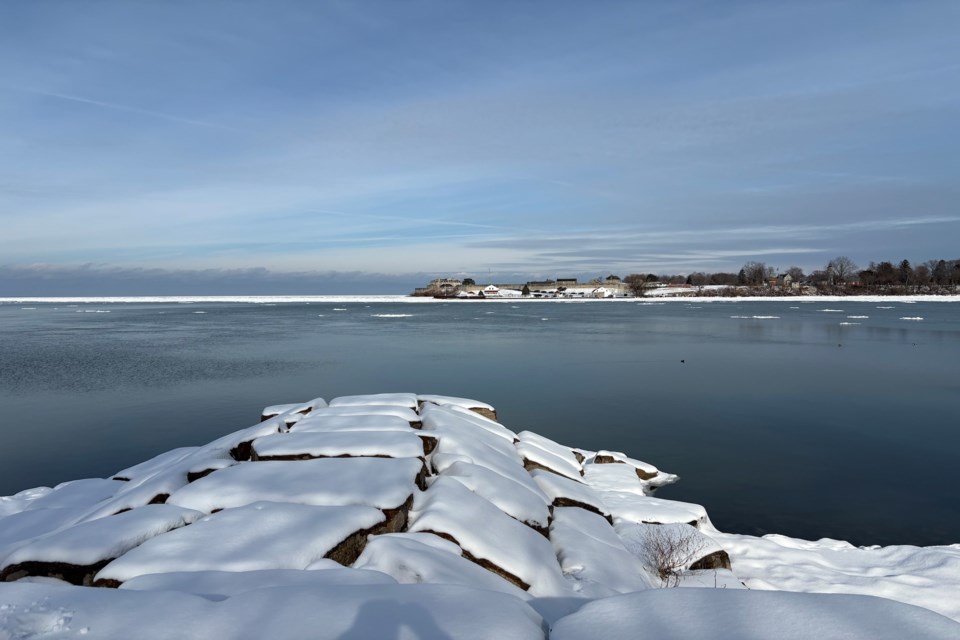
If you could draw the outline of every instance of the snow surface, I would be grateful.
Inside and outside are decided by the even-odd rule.
[[[569,595],[570,590],[561,574],[551,545],[541,534],[509,517],[490,503],[452,479],[440,477],[430,487],[428,491],[416,498],[411,515],[410,531],[433,532],[452,536],[462,548],[476,558],[488,561],[526,583],[531,594],[542,596],[558,596]]]
[[[146,506],[110,517],[87,522],[37,537],[30,542],[17,548],[0,561],[0,569],[29,561],[49,563],[59,562],[82,566],[92,565],[104,560],[115,558],[155,536],[189,524],[204,515],[196,511],[165,504],[147,505]]]
[[[828,539],[806,541],[773,534],[761,537],[705,531],[730,554],[735,572],[751,589],[873,595],[921,606],[960,621],[960,544],[945,546],[919,547],[906,545],[860,548],[846,542]]]
[[[300,421],[316,419],[321,417],[344,416],[392,416],[400,418],[410,423],[420,422],[420,416],[413,410],[405,407],[393,405],[340,405],[316,409],[309,415]]]
[[[570,500],[591,507],[605,516],[610,514],[599,494],[586,484],[546,471],[535,469],[530,473],[537,484],[551,502],[555,503],[559,500]]]
[[[478,427],[511,443],[517,439],[517,434],[508,429],[501,424],[462,407],[455,405],[447,405],[425,404],[421,410],[424,429],[447,427],[454,429],[463,429],[472,434],[476,433]]]
[[[261,415],[268,418],[274,416],[287,413],[300,413],[312,411],[316,409],[326,407],[328,403],[322,398],[316,398],[305,403],[282,404],[265,407],[261,412]]]
[[[291,433],[312,432],[357,431],[391,431],[414,432],[408,420],[394,415],[361,414],[355,415],[339,415],[315,414],[303,418],[290,428]]]
[[[97,575],[97,579],[107,579],[122,582],[141,575],[178,571],[249,571],[271,569],[303,569],[316,560],[322,558],[338,544],[357,531],[370,528],[384,521],[385,515],[377,509],[359,506],[315,506],[270,502],[258,502],[246,506],[222,511],[202,518],[192,525],[150,540],[104,567]]]
[[[203,597],[165,590],[146,591],[87,588],[14,583],[2,586],[3,597],[0,606],[0,638],[47,638],[51,639],[94,638],[101,640],[167,640],[171,638],[304,640],[369,640],[373,639],[486,640],[499,637],[508,640],[544,640],[543,619],[522,600],[505,594],[453,585],[401,585],[381,584],[304,586],[300,585],[249,590],[215,603]]]
[[[960,625],[931,611],[883,599],[852,595],[830,596],[815,594],[719,589],[654,589],[594,601],[553,625],[550,634],[551,640],[582,640],[587,637],[605,640],[635,640],[641,637],[662,640],[809,640],[813,638],[853,640],[957,640]]]
[[[490,404],[467,398],[428,394],[419,394],[418,399],[422,402],[427,402],[443,406],[456,406],[468,409],[480,408],[493,411],[494,407]]]
[[[508,515],[526,524],[545,529],[549,526],[550,516],[549,506],[550,500],[544,493],[527,484],[521,484],[497,472],[482,466],[462,461],[457,461],[444,469],[441,477],[453,479],[462,484],[468,489],[484,498]]]
[[[188,485],[171,495],[167,502],[207,513],[220,509],[234,508],[261,501],[291,502],[310,505],[365,505],[382,509],[399,507],[417,490],[415,479],[423,466],[420,460],[407,458],[397,459],[367,458],[328,458],[302,461],[261,461],[242,464],[217,471]]]
[[[293,569],[270,569],[246,571],[180,571],[139,575],[120,585],[120,589],[143,591],[177,591],[200,596],[213,601],[219,601],[244,592],[274,587],[354,586],[380,584],[397,584],[396,580],[384,573],[377,571],[345,568],[332,561],[327,561],[336,568],[313,571]]]
[[[517,450],[524,458],[547,467],[558,473],[577,480],[583,475],[582,467],[575,456],[572,449],[563,446],[547,438],[528,431],[524,431],[517,434],[519,441],[516,445]]]
[[[409,393],[393,393],[389,394],[358,395],[337,397],[330,401],[329,407],[365,406],[369,405],[380,406],[394,406],[415,409],[418,405],[417,395]]]
[[[423,443],[413,430],[407,427],[408,432],[397,431],[327,432],[292,432],[288,434],[273,434],[254,440],[252,446],[257,458],[303,455],[314,457],[363,456],[381,456],[393,458],[408,458],[422,457],[424,453]]]
[[[460,585],[501,592],[526,600],[530,598],[528,594],[504,579],[463,558],[460,547],[449,541],[432,534],[422,533],[399,533],[371,537],[362,554],[354,564],[354,568],[378,571],[391,576],[400,584],[416,584],[423,583]]]
[[[620,537],[603,517],[577,507],[562,507],[554,509],[554,517],[550,529],[550,538],[565,577],[571,582],[576,592],[587,597],[598,598],[655,587],[655,582],[648,569],[637,557],[629,552]]]

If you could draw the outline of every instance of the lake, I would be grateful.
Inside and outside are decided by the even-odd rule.
[[[404,391],[473,397],[496,405],[502,422],[514,431],[529,429],[571,446],[620,450],[682,477],[680,483],[660,490],[659,497],[702,503],[719,529],[752,534],[777,533],[811,539],[830,536],[861,544],[943,544],[960,542],[960,500],[956,496],[960,442],[960,304],[939,302],[820,302],[795,299],[752,302],[658,301],[352,302],[318,300],[277,303],[0,303],[0,411],[3,436],[0,495],[82,477],[105,476],[173,447],[201,444],[257,422],[262,406],[340,395]]]

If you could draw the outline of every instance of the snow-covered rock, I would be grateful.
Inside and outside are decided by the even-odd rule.
[[[251,457],[255,460],[291,460],[316,458],[361,457],[415,458],[424,456],[424,443],[411,428],[408,432],[394,431],[332,432],[303,432],[268,435],[253,441]]]
[[[568,595],[569,589],[564,580],[549,541],[541,534],[509,517],[490,503],[450,478],[440,477],[415,502],[411,517],[410,531],[428,532],[447,537],[459,545],[467,557],[523,589],[540,596],[557,596]]]
[[[170,505],[146,505],[146,506],[120,514],[83,523],[40,536],[14,550],[0,561],[0,581],[9,581],[28,576],[51,576],[76,584],[91,584],[93,575],[100,567],[153,537],[189,524],[203,515],[199,512]]]
[[[341,407],[364,406],[372,405],[377,406],[391,406],[404,407],[412,410],[417,408],[418,404],[418,400],[416,394],[404,393],[389,393],[387,394],[377,394],[345,396],[337,397],[330,401],[329,405],[332,407]]]
[[[384,509],[395,509],[404,504],[417,489],[418,478],[423,471],[423,462],[414,458],[387,459],[379,458],[328,458],[302,461],[258,461],[221,469],[184,487],[169,497],[168,503],[210,513],[216,510],[234,508],[260,501],[289,502],[312,505],[364,505]]]
[[[841,542],[723,534],[714,528],[703,506],[653,497],[654,490],[678,477],[622,452],[573,449],[531,431],[514,432],[499,422],[493,406],[466,398],[405,393],[351,396],[266,407],[261,421],[200,446],[172,450],[103,479],[86,479],[0,497],[0,639],[38,636],[120,638],[214,637],[329,638],[543,638],[623,637],[734,638],[849,637],[960,638],[960,546],[860,548]]]
[[[385,515],[377,509],[363,506],[315,506],[270,502],[258,502],[237,508],[229,509],[202,518],[192,525],[148,541],[105,566],[96,576],[97,581],[119,584],[137,576],[176,571],[249,571],[271,569],[303,569],[316,560],[327,556],[354,534],[371,529],[385,521]]]

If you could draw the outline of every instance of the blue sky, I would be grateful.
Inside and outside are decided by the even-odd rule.
[[[0,4],[0,293],[220,293],[402,292],[427,277],[459,273],[482,279],[733,270],[752,260],[813,270],[840,253],[857,260],[960,258],[960,2],[457,2],[84,2],[43,0]]]

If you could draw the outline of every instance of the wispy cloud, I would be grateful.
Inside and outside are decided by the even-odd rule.
[[[176,123],[238,133],[244,133],[240,130],[220,124],[154,111],[146,109],[73,95],[16,87],[5,86],[0,88],[6,91],[14,91],[59,100],[111,110],[135,114],[150,118],[155,118]]]
[[[279,272],[445,273],[491,270],[507,273],[612,270],[674,271],[736,268],[748,258],[812,268],[840,252],[862,261],[899,252],[912,260],[954,256],[960,196],[960,85],[948,81],[960,66],[957,3],[785,3],[660,4],[558,0],[547,10],[540,5],[365,2],[359,5],[298,5],[282,12],[259,0],[235,6],[104,1],[96,14],[69,2],[51,13],[36,3],[0,4],[0,145],[0,259],[11,264],[95,262],[176,270],[260,266]]]

